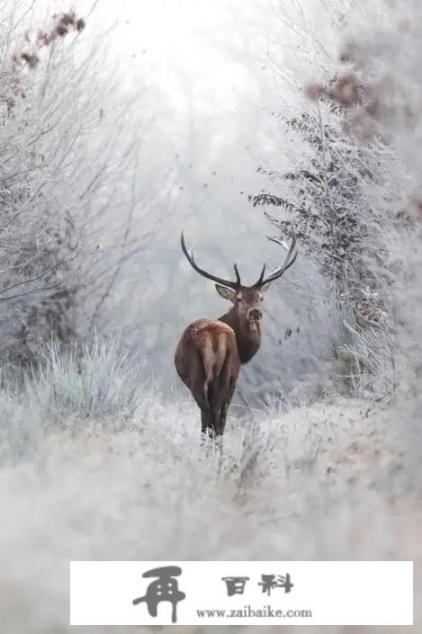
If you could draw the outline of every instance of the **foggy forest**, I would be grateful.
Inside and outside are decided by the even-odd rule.
[[[422,160],[422,4],[417,0],[123,0],[0,0],[0,501],[0,618],[2,634],[61,634],[68,631],[68,560],[377,560],[389,559],[422,561],[422,395]],[[186,327],[197,319],[218,320],[231,306],[211,282],[193,270],[181,249],[181,231],[197,264],[219,278],[232,279],[235,262],[245,286],[253,285],[265,263],[268,276],[283,262],[292,239],[296,240],[297,260],[266,290],[262,310],[262,343],[255,356],[241,367],[221,440],[201,434],[201,411],[174,369],[175,349]],[[421,588],[415,587],[415,619],[421,618]],[[94,626],[77,631],[99,633],[107,630]],[[182,628],[198,634],[207,628]]]

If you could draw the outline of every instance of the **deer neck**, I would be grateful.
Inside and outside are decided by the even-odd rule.
[[[259,322],[254,322],[252,323],[247,320],[240,319],[234,308],[218,319],[230,326],[234,331],[240,360],[242,364],[247,363],[255,355],[259,348],[261,343],[261,327]]]

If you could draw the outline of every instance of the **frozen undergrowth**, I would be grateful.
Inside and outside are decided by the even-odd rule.
[[[195,405],[174,395],[165,399],[155,388],[138,385],[136,410],[129,416],[116,379],[135,369],[131,360],[110,363],[104,348],[85,363],[114,368],[116,381],[104,372],[74,373],[73,361],[55,362],[19,396],[0,394],[2,418],[0,488],[3,516],[0,526],[0,611],[3,634],[60,634],[68,631],[68,560],[73,559],[379,559],[385,558],[422,559],[422,549],[418,527],[421,521],[421,474],[417,459],[396,439],[398,417],[386,412],[369,411],[364,403],[344,400],[281,412],[256,412],[238,419],[231,415],[222,454],[200,445],[199,416]],[[88,381],[95,396],[88,417],[76,397],[72,413],[65,389],[75,394],[74,380],[85,394],[84,380]],[[45,375],[54,366],[59,375],[48,375],[64,388],[54,413]],[[117,386],[111,399],[115,406],[110,415],[110,404],[94,381]],[[104,628],[78,628],[82,631],[103,632]],[[113,632],[129,632],[129,628],[114,628]],[[115,356],[116,347],[108,353]]]

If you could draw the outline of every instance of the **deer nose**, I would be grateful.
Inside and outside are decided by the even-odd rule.
[[[249,320],[253,321],[257,321],[261,319],[262,317],[262,313],[259,309],[255,308],[251,309],[250,308],[248,315]]]

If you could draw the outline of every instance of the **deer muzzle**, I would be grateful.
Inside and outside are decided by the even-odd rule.
[[[248,311],[248,320],[251,322],[256,322],[261,320],[262,316],[262,311],[257,308],[253,308]]]

